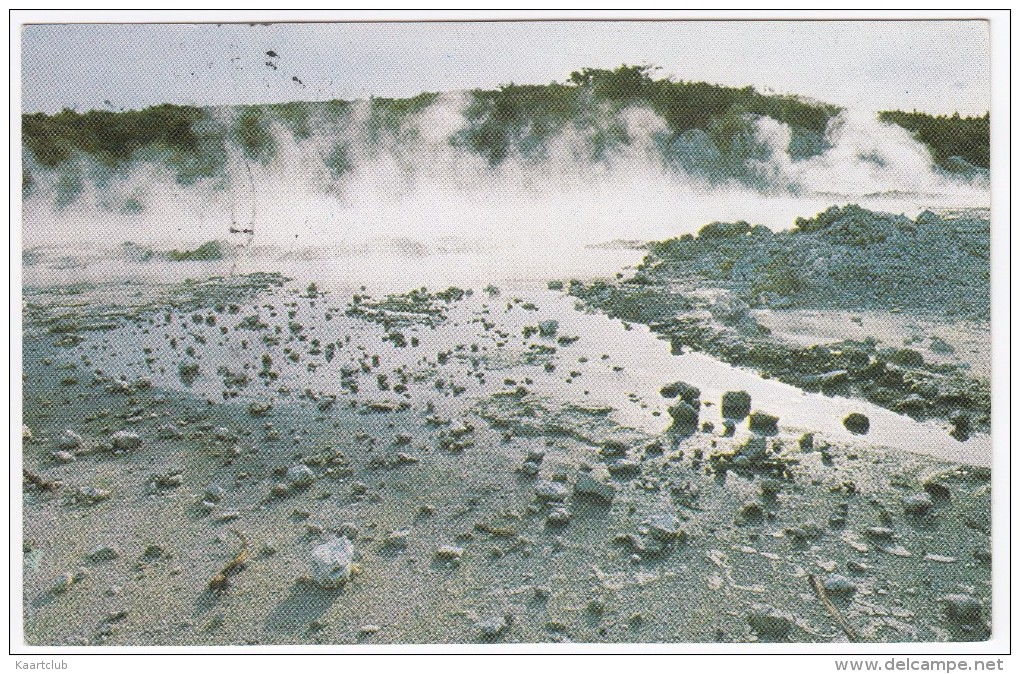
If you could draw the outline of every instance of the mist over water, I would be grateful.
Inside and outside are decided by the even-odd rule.
[[[686,145],[664,149],[667,124],[647,108],[631,107],[583,128],[569,125],[530,154],[512,153],[497,165],[456,141],[468,124],[466,96],[445,93],[425,109],[383,129],[373,123],[369,102],[355,103],[343,125],[317,115],[301,138],[277,120],[269,125],[276,153],[267,161],[250,158],[236,143],[226,142],[223,174],[182,184],[164,161],[137,159],[112,170],[80,157],[60,170],[44,169],[26,152],[25,164],[34,181],[23,202],[23,251],[31,251],[27,266],[95,268],[105,260],[113,262],[106,271],[123,270],[125,241],[155,252],[192,249],[204,242],[221,239],[241,270],[272,271],[297,266],[371,276],[393,265],[392,273],[417,286],[411,277],[447,270],[450,277],[491,274],[512,278],[554,277],[641,258],[637,251],[592,251],[591,245],[618,240],[649,242],[694,232],[708,222],[744,220],[777,230],[791,227],[796,216],[810,216],[834,204],[857,203],[870,209],[915,215],[923,209],[985,207],[989,200],[987,175],[954,176],[935,166],[929,150],[898,125],[880,123],[874,114],[847,110],[832,119],[816,151],[803,158],[792,157],[793,130],[770,117],[754,118],[750,152],[736,171],[720,174],[715,150],[696,135],[685,139]],[[599,132],[611,127],[626,140],[599,151]],[[235,109],[216,109],[209,124],[228,126],[236,122]],[[138,265],[181,265],[155,257]],[[230,228],[255,230],[254,236],[228,233]],[[206,263],[230,269],[233,260]]]

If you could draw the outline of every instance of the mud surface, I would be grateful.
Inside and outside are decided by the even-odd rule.
[[[980,457],[941,460],[877,442],[884,420],[871,413],[875,435],[855,436],[841,423],[844,410],[869,410],[859,398],[807,398],[799,417],[769,388],[751,389],[751,409],[779,417],[723,418],[721,392],[703,381],[719,361],[698,365],[643,328],[577,309],[563,292],[532,288],[420,291],[394,296],[322,292],[316,287],[263,275],[169,286],[83,286],[26,290],[24,346],[24,629],[27,643],[51,645],[213,645],[238,644],[538,642],[950,641],[987,639],[991,591],[989,472]],[[312,553],[347,539],[354,556],[334,569],[342,581],[330,584]],[[658,390],[683,378],[699,380],[668,399]],[[909,432],[927,433],[931,424],[895,415]],[[849,630],[826,608],[814,581],[821,585]],[[677,411],[683,404],[695,411],[693,426]],[[960,444],[940,428],[939,441]],[[678,368],[660,372],[657,358]]]

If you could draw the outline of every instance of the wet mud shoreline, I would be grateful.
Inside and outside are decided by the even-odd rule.
[[[513,292],[496,287],[357,297],[263,276],[183,285],[127,310],[93,309],[99,290],[55,298],[27,297],[24,343],[24,468],[53,488],[26,480],[23,498],[25,635],[28,643],[55,645],[158,645],[544,642],[949,641],[987,639],[990,604],[990,495],[988,470],[975,461],[948,462],[885,447],[834,426],[829,432],[779,418],[774,429],[723,416],[721,395],[708,387],[667,399],[658,392],[673,379],[652,380],[639,366],[669,344],[603,315],[576,311],[573,299],[558,291]],[[209,584],[242,550],[242,533],[247,557],[220,588]],[[678,427],[675,410],[683,402],[698,411],[695,428]],[[820,599],[815,579],[852,629],[848,634]],[[751,392],[751,408],[768,409],[770,400]]]

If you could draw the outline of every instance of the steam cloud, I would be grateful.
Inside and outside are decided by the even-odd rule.
[[[869,208],[913,215],[925,208],[982,207],[988,204],[988,176],[953,177],[934,166],[929,150],[896,125],[880,123],[873,114],[846,111],[831,120],[820,152],[799,160],[790,157],[791,128],[771,118],[757,118],[752,129],[758,153],[743,164],[744,175],[722,179],[687,169],[662,153],[667,124],[647,108],[627,108],[614,120],[629,142],[616,145],[600,161],[593,161],[592,133],[571,126],[549,138],[537,156],[512,155],[497,165],[453,141],[465,128],[466,97],[446,93],[422,111],[385,130],[370,128],[370,103],[356,102],[346,125],[313,118],[309,135],[299,139],[278,121],[270,126],[277,152],[266,164],[246,158],[239,147],[228,143],[225,175],[182,186],[164,162],[136,160],[114,171],[80,158],[58,171],[39,167],[26,152],[25,165],[34,178],[23,204],[23,251],[116,252],[126,240],[153,250],[193,247],[211,239],[243,243],[228,227],[254,227],[256,234],[246,254],[270,262],[285,258],[348,257],[389,250],[409,254],[450,251],[564,251],[614,239],[657,240],[695,231],[709,221],[745,220],[780,230],[833,204],[855,202]],[[212,123],[230,125],[236,112],[219,109]],[[331,152],[345,148],[345,170],[338,174]]]

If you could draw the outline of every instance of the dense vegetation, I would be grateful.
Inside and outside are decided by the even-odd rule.
[[[194,125],[205,118],[205,112],[200,108],[172,105],[161,105],[138,111],[115,112],[100,110],[93,110],[82,114],[66,109],[52,116],[40,113],[22,115],[23,145],[31,151],[38,162],[48,167],[54,167],[71,158],[76,152],[88,155],[105,165],[112,166],[131,159],[134,153],[145,148],[158,147],[180,153],[194,153],[200,149]]]
[[[750,116],[768,116],[789,125],[796,134],[811,134],[820,140],[831,117],[840,112],[837,106],[807,102],[797,97],[760,94],[751,87],[737,88],[698,82],[675,81],[669,78],[653,79],[651,66],[624,66],[612,70],[588,68],[572,73],[566,84],[530,85],[509,84],[494,90],[474,90],[468,116],[472,125],[463,136],[467,145],[498,165],[514,148],[526,157],[540,152],[546,138],[572,124],[580,130],[592,130],[595,159],[605,148],[628,140],[622,128],[611,121],[617,113],[628,107],[648,107],[664,120],[669,130],[669,137],[660,140],[666,155],[670,147],[687,132],[698,131],[708,136],[718,152],[731,153],[741,146],[752,131]]]
[[[955,158],[960,158],[976,167],[988,169],[990,156],[990,117],[988,113],[982,116],[962,117],[957,113],[950,116],[934,116],[918,112],[884,111],[879,114],[880,120],[894,123],[914,133],[915,137],[930,148],[937,163],[947,169],[957,171],[963,169]]]
[[[588,68],[572,73],[566,82],[543,85],[505,85],[496,89],[470,91],[464,127],[449,139],[452,144],[469,149],[496,166],[512,156],[538,161],[546,157],[552,137],[570,129],[585,141],[579,161],[609,160],[614,149],[631,143],[624,116],[631,109],[651,110],[666,126],[652,138],[666,163],[711,180],[739,179],[750,185],[769,178],[756,175],[753,160],[768,160],[771,150],[757,138],[755,121],[759,116],[772,118],[791,128],[790,156],[797,159],[824,152],[826,126],[840,108],[791,96],[763,95],[751,87],[731,87],[653,77],[652,66],[621,66],[613,70]],[[33,171],[59,168],[58,205],[73,202],[89,180],[100,185],[132,161],[148,161],[166,166],[184,186],[206,178],[223,178],[232,147],[247,159],[267,166],[276,159],[282,128],[298,142],[317,136],[329,140],[319,144],[323,163],[337,180],[353,168],[352,143],[414,143],[420,130],[411,120],[438,100],[438,93],[424,93],[408,99],[370,98],[364,115],[351,115],[355,104],[347,101],[299,102],[218,109],[165,104],[137,111],[116,112],[96,110],[80,113],[66,109],[54,115],[35,113],[21,116],[25,157],[22,188],[27,197],[37,184]],[[880,117],[908,129],[931,148],[935,160],[948,170],[965,172],[988,167],[989,117],[944,117],[889,111]]]

